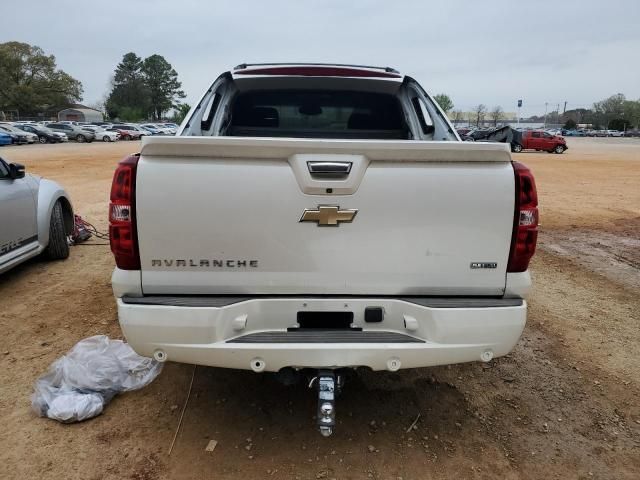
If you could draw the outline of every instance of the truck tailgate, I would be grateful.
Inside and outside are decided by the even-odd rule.
[[[145,294],[192,294],[473,295],[501,295],[504,290],[514,211],[514,176],[508,145],[464,142],[380,141],[210,137],[145,137],[137,172],[136,206],[143,289]],[[342,178],[313,175],[307,167],[315,162],[349,164],[350,172]],[[351,222],[339,222],[337,212],[354,214]],[[321,218],[321,207],[330,207],[332,214]],[[300,221],[306,209],[308,221]],[[328,221],[337,225],[318,225]]]

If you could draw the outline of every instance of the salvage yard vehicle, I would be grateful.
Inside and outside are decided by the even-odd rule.
[[[145,129],[138,125],[132,124],[114,124],[113,127],[121,130],[125,130],[131,132],[135,136],[137,134],[138,138],[142,136],[149,135],[149,131]]]
[[[13,125],[6,123],[0,123],[0,129],[6,133],[18,135],[23,138],[24,138],[25,142],[31,144],[35,143],[38,139],[37,135],[20,129]]]
[[[47,124],[47,128],[55,132],[64,133],[70,140],[74,140],[79,143],[90,143],[94,141],[95,135],[91,132],[89,132],[76,125],[73,125],[69,123],[56,122]]]
[[[26,174],[23,166],[16,163],[8,163],[0,158],[0,229],[0,274],[25,261],[42,253],[49,259],[63,259],[68,257],[69,251],[67,236],[72,234],[74,223],[73,209],[69,197],[62,187],[53,181]]]
[[[120,139],[125,140],[138,140],[144,135],[148,135],[148,132],[139,130],[131,125],[120,124],[116,124],[106,129],[110,131],[116,132],[120,134]]]
[[[32,133],[38,136],[38,141],[43,144],[48,143],[59,143],[68,141],[68,137],[63,133],[59,132],[55,132],[46,127],[36,124],[15,124],[16,127],[24,131]]]
[[[538,213],[535,181],[528,167],[512,160],[508,143],[462,142],[442,110],[415,80],[390,68],[317,64],[243,64],[217,78],[187,117],[177,136],[145,136],[140,154],[124,158],[114,174],[110,200],[110,242],[117,266],[111,278],[121,327],[130,345],[140,354],[167,361],[276,373],[284,382],[307,377],[318,395],[317,422],[322,435],[331,435],[336,423],[335,400],[350,369],[396,370],[475,361],[488,362],[511,351],[524,329],[527,306],[524,296],[531,284],[528,266],[536,248]]]
[[[592,137],[606,137],[607,135],[607,131],[605,130],[588,130],[587,132],[587,136]]]
[[[145,130],[152,135],[157,135],[162,134],[162,132],[154,126],[148,125],[149,124],[147,124],[140,125],[140,127]]]
[[[566,141],[562,136],[552,135],[550,133],[538,130],[523,131],[522,134],[521,139],[517,142],[512,143],[512,151],[516,152],[520,152],[526,149],[541,151],[545,151],[552,153],[561,154],[568,149]]]
[[[19,130],[14,130],[4,125],[0,125],[0,130],[5,134],[11,137],[12,142],[11,143],[15,145],[23,145],[29,143],[29,141],[26,132]]]
[[[563,130],[561,135],[568,136],[583,137],[587,136],[586,132],[583,130],[570,129],[572,130]]]
[[[9,134],[4,132],[0,132],[0,146],[10,145],[14,142],[12,138]]]
[[[146,124],[142,124],[141,127],[145,128],[154,129],[159,133],[157,134],[166,135],[175,135],[176,131],[174,128],[162,124],[158,124],[148,123]]]
[[[606,133],[608,137],[622,137],[624,136],[624,132],[616,130],[606,130]]]
[[[118,132],[110,131],[104,129],[100,127],[93,125],[82,125],[81,128],[94,134],[96,139],[105,142],[113,142],[119,139],[120,136]]]

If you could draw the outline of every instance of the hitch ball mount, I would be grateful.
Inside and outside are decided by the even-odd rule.
[[[317,421],[319,432],[325,437],[332,435],[336,423],[335,402],[336,397],[340,392],[344,383],[344,375],[337,373],[333,370],[319,370],[316,376],[312,378],[309,387],[311,388],[316,385],[318,396]]]

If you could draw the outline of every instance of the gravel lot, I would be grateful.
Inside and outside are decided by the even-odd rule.
[[[349,381],[338,404],[340,423],[334,436],[322,439],[314,427],[315,396],[302,387],[283,387],[268,375],[200,367],[195,369],[193,389],[173,454],[167,454],[195,367],[168,363],[159,379],[146,389],[117,397],[100,417],[82,424],[62,425],[34,416],[29,405],[32,382],[56,359],[80,339],[99,333],[121,338],[110,288],[112,256],[102,240],[73,248],[70,259],[55,264],[33,260],[0,277],[0,426],[0,479],[44,479],[333,478],[423,479],[428,478],[556,478],[639,479],[640,473],[640,141],[636,139],[568,139],[570,148],[565,154],[523,153],[516,156],[536,173],[541,203],[540,249],[532,265],[534,284],[526,330],[514,352],[487,365],[478,363],[389,373],[363,374]],[[27,164],[28,171],[57,180],[69,190],[78,213],[104,230],[111,177],[117,160],[140,147],[136,142],[16,146],[0,149],[2,158]],[[204,451],[210,438],[219,442],[213,452]],[[406,431],[420,413],[415,429]]]

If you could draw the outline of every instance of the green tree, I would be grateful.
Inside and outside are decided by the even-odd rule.
[[[439,105],[445,113],[447,113],[453,109],[454,105],[452,101],[448,95],[443,93],[439,93],[441,94],[438,94],[433,97],[434,99]]]
[[[576,121],[571,118],[567,119],[563,127],[564,129],[568,130],[572,130],[576,129],[577,125]]]
[[[142,71],[143,64],[143,60],[134,53],[130,52],[123,56],[122,61],[117,65],[112,82],[112,89],[105,104],[108,115],[112,118],[119,118],[126,120],[132,120],[132,116],[139,115],[135,120],[141,119],[146,117],[146,113],[150,108],[150,97],[149,90],[146,84],[146,78]],[[123,114],[129,117],[125,119]]]
[[[18,110],[19,115],[31,115],[42,112],[53,107],[63,107],[81,100],[83,91],[81,83],[62,70],[57,69],[55,57],[51,55],[46,55],[40,47],[18,42],[8,42],[0,44],[0,111]]]
[[[566,122],[569,120],[573,120],[576,124],[585,123],[592,123],[592,118],[594,114],[592,110],[583,108],[578,108],[576,109],[568,110],[561,115],[562,121]]]
[[[186,96],[181,89],[181,82],[178,81],[178,75],[171,65],[164,57],[156,54],[145,59],[141,69],[145,79],[145,84],[149,92],[150,112],[154,119],[161,119],[164,113],[171,109],[179,106],[179,100]]]
[[[598,102],[594,103],[593,107],[594,113],[594,124],[603,125],[606,129],[608,126],[609,122],[615,118],[619,118],[623,116],[626,99],[624,95],[620,93],[618,93]]]
[[[612,130],[615,130],[624,131],[630,127],[630,122],[627,120],[623,118],[617,118],[610,120],[608,123],[608,128]]]
[[[185,103],[176,106],[175,109],[174,113],[171,119],[174,123],[181,124],[184,119],[188,113],[190,111],[191,107],[189,104]]]
[[[130,122],[135,122],[143,120],[147,118],[147,114],[146,111],[140,108],[125,106],[119,107],[117,118],[118,117],[121,121]]]
[[[640,127],[640,99],[636,101],[626,100],[623,105],[623,115],[625,120],[631,125],[637,128]]]

